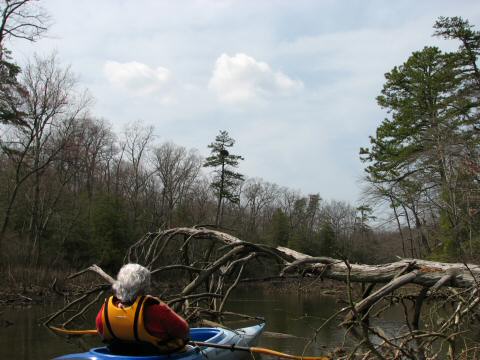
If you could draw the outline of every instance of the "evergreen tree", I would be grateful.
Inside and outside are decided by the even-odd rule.
[[[92,235],[92,243],[97,253],[96,258],[101,263],[104,268],[113,270],[121,266],[125,252],[128,247],[133,231],[128,226],[128,219],[124,204],[121,199],[109,194],[96,195],[96,200],[93,205],[91,221]]]
[[[472,176],[468,176],[469,167],[473,168],[478,159],[480,138],[478,132],[478,92],[480,81],[477,60],[480,49],[480,33],[472,29],[468,22],[460,18],[440,18],[435,25],[437,36],[459,40],[461,44],[457,52],[444,53],[435,47],[427,47],[413,54],[403,65],[394,68],[384,76],[387,80],[377,101],[391,115],[377,128],[376,135],[370,138],[372,147],[360,150],[362,159],[370,164],[366,169],[368,182],[391,190],[388,196],[393,199],[412,215],[413,223],[419,232],[422,246],[428,254],[431,250],[421,213],[426,211],[418,207],[427,206],[430,216],[439,230],[435,237],[443,242],[445,250],[459,248],[465,233],[463,229],[467,212],[466,205],[460,202],[467,189],[469,193],[478,187]]]
[[[396,67],[385,75],[387,80],[380,96],[376,99],[380,105],[391,113],[391,119],[385,119],[377,129],[376,136],[371,138],[371,149],[361,149],[364,161],[370,161],[371,165],[366,168],[369,181],[412,190],[405,193],[396,193],[408,209],[414,214],[416,227],[421,235],[422,244],[426,251],[430,252],[430,246],[422,229],[422,224],[416,209],[416,199],[441,195],[448,205],[453,198],[450,192],[453,179],[450,175],[454,173],[455,157],[462,156],[457,145],[462,142],[462,129],[465,120],[458,113],[457,99],[455,95],[460,85],[455,60],[435,47],[425,47],[422,51],[416,52],[400,67]],[[459,220],[452,217],[450,223],[453,228]]]
[[[204,167],[213,167],[215,175],[214,179],[211,185],[215,192],[218,200],[217,205],[215,224],[218,226],[222,224],[223,210],[223,201],[226,200],[232,203],[239,203],[239,197],[235,190],[237,189],[239,182],[244,181],[244,175],[234,171],[238,166],[240,160],[244,160],[243,156],[231,154],[227,149],[233,147],[235,140],[229,136],[228,131],[221,131],[216,137],[214,142],[207,146],[211,149],[211,155],[205,159]]]
[[[320,255],[323,256],[334,256],[335,246],[335,233],[332,226],[329,222],[324,222],[321,227],[320,232],[321,244],[320,251]]]
[[[18,81],[18,76],[20,72],[20,68],[14,63],[10,61],[8,51],[4,49],[2,54],[0,54],[0,123],[9,124],[18,124],[22,122],[22,118],[24,115],[20,109],[23,102],[22,95],[26,90],[22,88]]]
[[[277,246],[287,246],[289,241],[290,233],[290,228],[288,218],[284,212],[280,209],[276,209],[272,216],[271,225],[270,238],[272,245]]]
[[[373,211],[373,209],[369,206],[364,204],[362,205],[361,205],[356,208],[357,214],[355,221],[356,223],[356,229],[362,234],[364,234],[370,231],[371,231],[369,224],[368,226],[368,221],[371,220],[375,220],[376,217],[372,215]]]
[[[302,197],[294,201],[290,222],[291,220],[291,230],[289,236],[288,246],[296,250],[312,255],[320,254],[321,248],[321,241],[319,232],[317,230],[317,221],[321,197],[317,194],[312,194],[307,197]]]
[[[480,31],[475,31],[468,21],[458,17],[440,17],[433,27],[436,29],[434,35],[442,37],[446,39],[452,39],[460,41],[460,45],[458,51],[454,54],[458,60],[458,65],[462,68],[461,79],[465,82],[465,86],[463,90],[464,94],[478,91],[480,88],[480,70],[477,64],[477,60],[480,53]],[[474,101],[478,106],[478,96],[475,96],[469,99]]]

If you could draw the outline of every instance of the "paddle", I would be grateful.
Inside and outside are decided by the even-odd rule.
[[[269,355],[274,356],[281,358],[296,360],[329,360],[329,357],[324,357],[300,356],[287,354],[271,349],[259,347],[252,347],[238,346],[234,344],[229,345],[221,344],[216,344],[205,342],[193,341],[189,341],[190,345],[202,347],[210,347],[230,350],[233,351],[244,351],[252,353],[257,353]],[[50,329],[56,332],[64,334],[73,335],[97,335],[98,333],[96,329],[88,330],[70,330],[56,327],[52,326],[49,326]]]
[[[56,332],[69,335],[98,335],[98,331],[96,329],[82,330],[72,330],[61,328],[56,327],[52,326],[48,326],[50,329]]]
[[[322,356],[320,357],[304,356],[292,355],[284,353],[271,349],[259,347],[252,347],[238,346],[234,344],[229,345],[223,344],[216,344],[204,342],[194,341],[190,341],[189,344],[191,345],[203,347],[210,347],[230,350],[233,351],[244,351],[252,353],[257,353],[269,355],[274,356],[281,358],[297,360],[328,360],[331,358]]]

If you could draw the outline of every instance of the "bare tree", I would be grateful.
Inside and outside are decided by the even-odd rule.
[[[286,214],[290,221],[290,226],[293,227],[293,220],[292,222],[295,204],[301,197],[300,191],[295,191],[285,187],[280,188],[279,204],[281,209]]]
[[[1,0],[0,3],[0,123],[18,123],[22,121],[23,114],[20,109],[25,90],[18,81],[18,77],[20,72],[20,67],[11,61],[11,53],[5,48],[5,43],[8,38],[19,38],[34,41],[40,37],[47,29],[49,25],[49,17],[35,1],[27,0]]]
[[[78,133],[80,159],[86,185],[87,192],[90,200],[92,198],[96,181],[101,181],[100,177],[108,173],[107,167],[114,152],[114,136],[109,125],[102,119],[87,118],[82,123]],[[104,179],[103,183],[108,183],[108,180]]]
[[[322,209],[322,215],[329,223],[332,227],[335,235],[335,241],[338,247],[345,256],[349,256],[352,248],[352,236],[354,228],[356,211],[352,206],[345,202],[332,200],[332,201],[325,203]]]
[[[274,203],[279,194],[279,189],[277,185],[262,180],[257,178],[252,178],[246,180],[242,187],[242,197],[248,210],[247,219],[247,225],[245,231],[246,234],[254,235],[258,233],[258,222],[265,222],[265,214],[262,212]]]
[[[11,191],[3,218],[0,233],[0,244],[3,239],[9,223],[14,204],[21,186],[28,180],[32,179],[31,194],[31,209],[30,238],[33,244],[38,243],[40,224],[38,223],[41,197],[40,193],[42,176],[47,167],[54,161],[59,153],[69,142],[76,120],[84,115],[90,100],[86,93],[78,93],[76,89],[76,82],[69,68],[60,68],[56,55],[43,59],[36,57],[25,69],[22,80],[22,86],[26,89],[23,106],[24,120],[9,129],[6,139],[2,143],[2,147],[15,169],[11,187]],[[58,134],[63,134],[59,139]]]
[[[133,222],[137,225],[139,219],[140,207],[140,194],[145,187],[149,178],[154,172],[146,170],[145,164],[145,160],[147,149],[153,138],[153,126],[145,126],[139,121],[126,126],[123,135],[123,143],[121,146],[124,150],[125,157],[129,162],[127,169],[127,176],[125,177],[124,188],[128,197],[132,211]]]
[[[0,58],[3,51],[5,38],[16,38],[25,39],[29,41],[35,41],[43,35],[47,30],[50,24],[50,17],[39,4],[39,0],[1,0],[0,5],[1,18],[0,27]]]
[[[172,225],[174,207],[185,197],[186,193],[190,191],[199,174],[202,165],[201,158],[194,149],[189,151],[184,147],[167,142],[154,149],[153,154],[153,165],[157,175],[161,181],[162,189],[162,201],[163,207],[166,211],[166,221],[169,227]]]

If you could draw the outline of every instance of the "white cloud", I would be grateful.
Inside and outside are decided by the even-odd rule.
[[[273,71],[267,63],[255,60],[254,58],[242,53],[238,53],[232,57],[226,54],[222,54],[216,61],[214,68],[213,74],[209,82],[209,89],[215,92],[220,101],[228,103],[243,103],[273,96],[284,96],[292,94],[303,88],[303,82],[291,78],[279,71]]]
[[[135,95],[140,96],[150,95],[164,90],[171,80],[171,74],[169,70],[162,67],[152,68],[142,63],[134,61],[132,62],[121,63],[113,61],[107,61],[104,65],[104,73],[107,78],[112,84],[121,88]]]
[[[339,1],[245,1],[223,0],[149,1],[136,2],[105,0],[97,2],[93,12],[90,1],[47,0],[45,6],[55,20],[48,37],[34,43],[15,41],[12,50],[17,59],[28,59],[34,52],[48,53],[55,48],[97,99],[93,113],[111,120],[115,128],[138,118],[155,125],[162,137],[188,147],[196,147],[208,156],[207,145],[220,129],[226,129],[237,140],[236,149],[247,159],[242,164],[241,172],[312,193],[320,191],[322,197],[352,200],[359,191],[356,181],[364,166],[358,159],[358,147],[368,145],[368,138],[387,114],[374,102],[385,80],[383,74],[406,60],[411,52],[431,43],[447,48],[447,41],[431,37],[433,21],[440,15],[458,15],[468,19],[479,28],[480,8],[473,0],[410,0],[390,2],[380,0],[343,2]],[[156,63],[174,71],[174,77],[166,70],[158,80]],[[240,106],[220,106],[220,101],[244,104]],[[123,64],[133,58],[142,64]],[[116,26],[120,23],[129,23],[128,27]],[[252,103],[267,106],[246,106]],[[119,62],[104,63],[106,59]],[[107,67],[110,81],[106,81]],[[208,83],[211,91],[205,91]]]

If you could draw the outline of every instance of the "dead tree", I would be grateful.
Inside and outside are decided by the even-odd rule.
[[[29,41],[34,41],[41,37],[41,35],[47,31],[50,23],[50,16],[45,12],[43,8],[39,6],[37,1],[31,0],[16,0],[12,1],[2,0],[0,3],[0,10],[1,14],[0,21],[0,55],[4,45],[4,41],[7,37],[25,39]]]
[[[232,314],[225,311],[225,304],[232,291],[253,265],[264,263],[270,270],[270,275],[278,278],[297,277],[317,277],[338,280],[346,283],[346,295],[349,305],[339,310],[328,322],[343,316],[342,324],[357,340],[357,347],[349,350],[349,358],[406,359],[427,359],[446,352],[451,359],[469,355],[478,350],[475,346],[456,348],[458,338],[478,316],[480,267],[476,265],[452,264],[413,259],[402,259],[393,263],[378,265],[351,264],[345,259],[335,259],[327,257],[312,257],[284,247],[274,247],[246,242],[226,233],[204,227],[192,228],[178,228],[147,234],[130,247],[125,257],[125,262],[136,262],[148,267],[152,272],[155,289],[161,298],[173,307],[191,322],[196,322],[207,318],[221,321]],[[98,304],[99,293],[108,289],[113,279],[96,265],[70,276],[70,280],[88,272],[95,272],[105,281],[78,292],[79,297],[64,308],[46,319],[46,325],[63,316],[63,325],[69,324],[94,304]],[[377,326],[372,326],[369,320],[394,304],[405,308],[405,328],[394,335],[389,335]],[[442,301],[435,302],[432,308],[445,307],[449,315],[444,319],[428,315],[425,310],[422,318],[422,306],[428,299],[438,299],[439,291],[443,292]],[[368,284],[360,299],[354,299],[352,283]],[[76,306],[75,310],[65,316]],[[160,280],[168,278],[168,282]]]

